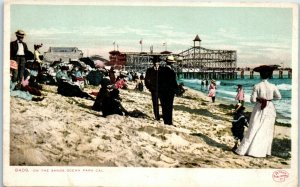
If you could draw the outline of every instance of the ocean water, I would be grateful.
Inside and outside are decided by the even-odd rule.
[[[250,108],[254,108],[254,104],[250,102],[250,96],[252,92],[253,86],[261,81],[259,75],[254,77],[254,79],[250,79],[247,75],[244,79],[228,80],[216,80],[217,88],[217,93],[216,98],[219,99],[221,98],[232,104],[236,104],[238,102],[235,100],[237,85],[242,84],[245,92],[245,105]],[[275,84],[279,90],[281,94],[282,98],[281,100],[272,100],[276,108],[277,114],[278,114],[276,120],[281,123],[291,123],[291,98],[292,90],[291,79],[285,77],[282,79],[274,78],[269,80],[269,82]],[[197,79],[181,79],[177,82],[183,82],[186,87],[205,93],[209,92],[206,87],[201,88],[201,81],[203,80]]]

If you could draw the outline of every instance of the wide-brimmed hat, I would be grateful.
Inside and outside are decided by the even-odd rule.
[[[253,71],[258,72],[272,72],[279,67],[281,66],[277,65],[262,65],[258,67],[255,67],[253,70]]]
[[[18,30],[15,32],[16,36],[23,37],[25,36],[25,32],[22,30]]]
[[[213,83],[217,82],[213,79],[210,81]]]
[[[152,57],[152,62],[155,63],[162,61],[161,60],[160,56],[155,56],[157,55],[153,56]]]
[[[168,62],[176,62],[174,56],[170,55],[172,56],[168,56],[166,60]]]
[[[13,69],[17,70],[18,69],[18,65],[16,61],[14,60],[10,60],[10,68]]]
[[[38,49],[44,45],[42,44],[34,44],[34,49]]]

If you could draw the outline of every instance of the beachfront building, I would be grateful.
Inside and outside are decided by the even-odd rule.
[[[44,53],[44,61],[48,62],[61,61],[65,61],[65,62],[70,60],[71,59],[78,59],[83,57],[83,52],[76,47],[50,47],[47,52]]]
[[[177,71],[179,76],[182,76],[186,78],[207,78],[209,79],[213,78],[218,79],[231,79],[236,78],[237,74],[235,70],[237,66],[236,62],[237,60],[237,54],[235,50],[214,50],[205,48],[200,46],[201,40],[198,34],[193,41],[194,42],[194,46],[178,54],[182,59],[178,66],[178,70]]]
[[[159,56],[162,58],[165,56],[169,55],[173,52],[165,51],[164,51],[160,53],[151,51],[149,52],[122,52],[113,50],[115,51],[109,51],[110,56],[109,57],[109,61],[106,65],[112,66],[116,69],[124,69],[128,71],[141,72],[145,72],[148,67],[152,66],[152,62],[151,60],[153,56]]]

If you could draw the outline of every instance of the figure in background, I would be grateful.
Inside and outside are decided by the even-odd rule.
[[[184,87],[184,83],[181,82],[178,86],[178,88],[176,92],[176,96],[181,97],[182,97],[184,93],[186,90],[187,89],[184,89],[183,85]]]
[[[112,85],[113,84],[116,82],[115,72],[113,67],[111,67],[108,73],[109,73],[109,77]]]
[[[119,76],[118,76],[114,85],[116,89],[127,89],[128,87],[128,86],[125,79],[127,76],[124,72],[121,72]]]
[[[214,103],[215,102],[216,92],[216,83],[214,79],[213,80],[212,78],[211,83],[209,87],[209,91],[208,96],[212,98],[212,102]]]
[[[141,73],[140,77],[138,78],[142,81],[145,79],[144,74],[145,73]]]
[[[24,74],[26,59],[27,52],[29,54],[27,44],[23,41],[25,34],[25,32],[21,30],[19,30],[15,32],[17,38],[18,39],[10,43],[10,59],[16,61],[18,65],[18,69],[14,69],[13,72],[12,82],[17,82],[21,83]]]
[[[242,85],[236,85],[238,86],[237,90],[237,94],[235,99],[239,101],[237,102],[242,104],[243,107],[244,105],[244,99],[245,99],[243,87]]]
[[[177,89],[178,91],[178,85],[176,79],[176,74],[174,70],[172,68],[172,64],[176,62],[173,56],[168,56],[166,60],[166,66],[162,67],[161,71],[159,72],[158,87],[158,91],[162,109],[164,124],[169,125],[173,125],[172,117],[173,111],[173,103],[176,91]]]
[[[233,151],[237,149],[239,141],[240,142],[241,142],[244,136],[244,130],[245,126],[248,127],[248,121],[244,114],[244,111],[245,107],[240,103],[239,103],[235,106],[235,110],[233,112],[233,118],[231,131],[233,135],[235,140],[235,144],[233,148],[232,149]]]
[[[203,89],[205,82],[204,84],[204,80],[202,80],[201,83],[201,91]]]
[[[161,70],[161,68],[159,64],[161,60],[159,56],[153,56],[152,60],[153,66],[151,67],[146,70],[145,81],[144,79],[146,88],[150,91],[153,107],[154,116],[156,120],[160,120],[159,109],[159,100],[158,89],[159,73]]]
[[[35,44],[34,47],[34,61],[32,65],[35,70],[36,68],[39,74],[41,71],[41,66],[43,62],[42,61],[43,57],[40,53],[39,49],[43,46],[43,44],[37,45],[39,44]]]
[[[259,72],[261,78],[261,82],[255,85],[252,92],[250,100],[252,103],[256,103],[251,115],[249,124],[249,128],[247,132],[240,145],[235,152],[240,155],[247,155],[255,157],[265,157],[271,154],[272,143],[274,134],[274,127],[276,115],[276,110],[272,100],[277,99],[281,99],[281,95],[278,89],[275,85],[268,82],[268,79],[272,77],[273,71],[279,66],[270,66],[265,65],[254,68],[254,71]]]
[[[209,83],[207,79],[205,79],[205,85],[207,91],[208,89],[208,85]]]
[[[58,72],[57,70],[56,77],[57,83],[58,83],[63,80],[66,81],[71,81],[71,78],[69,76],[67,70],[68,72],[69,68],[68,66],[62,66]]]
[[[136,85],[135,89],[141,91],[139,92],[143,92],[144,88],[144,85],[142,80],[138,79],[137,78]]]

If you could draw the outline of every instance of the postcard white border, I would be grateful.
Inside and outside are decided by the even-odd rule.
[[[291,128],[292,150],[291,169],[283,169],[290,174],[286,181],[282,183],[274,182],[272,175],[278,169],[213,169],[195,168],[191,169],[183,168],[170,169],[164,168],[140,168],[82,167],[42,167],[38,166],[34,167],[9,166],[9,127],[10,111],[4,109],[9,109],[10,105],[9,86],[9,67],[8,63],[3,63],[3,86],[4,90],[3,95],[3,146],[4,172],[3,181],[6,186],[200,186],[253,186],[262,184],[265,186],[289,186],[298,184],[298,148],[297,144],[298,132],[298,48],[298,34],[299,30],[298,21],[298,5],[294,3],[226,3],[178,2],[159,2],[113,1],[79,1],[75,0],[61,1],[35,1],[14,0],[5,2],[4,13],[4,62],[9,62],[10,24],[10,4],[38,4],[65,5],[70,4],[75,5],[91,5],[140,6],[186,6],[191,7],[195,6],[204,7],[266,7],[289,8],[293,8],[293,38],[292,59],[293,75],[292,82],[293,86],[292,101],[292,128]],[[68,172],[52,172],[52,170],[58,170],[63,169]],[[26,168],[31,172],[25,172]],[[75,170],[80,170],[80,172],[75,172]]]

